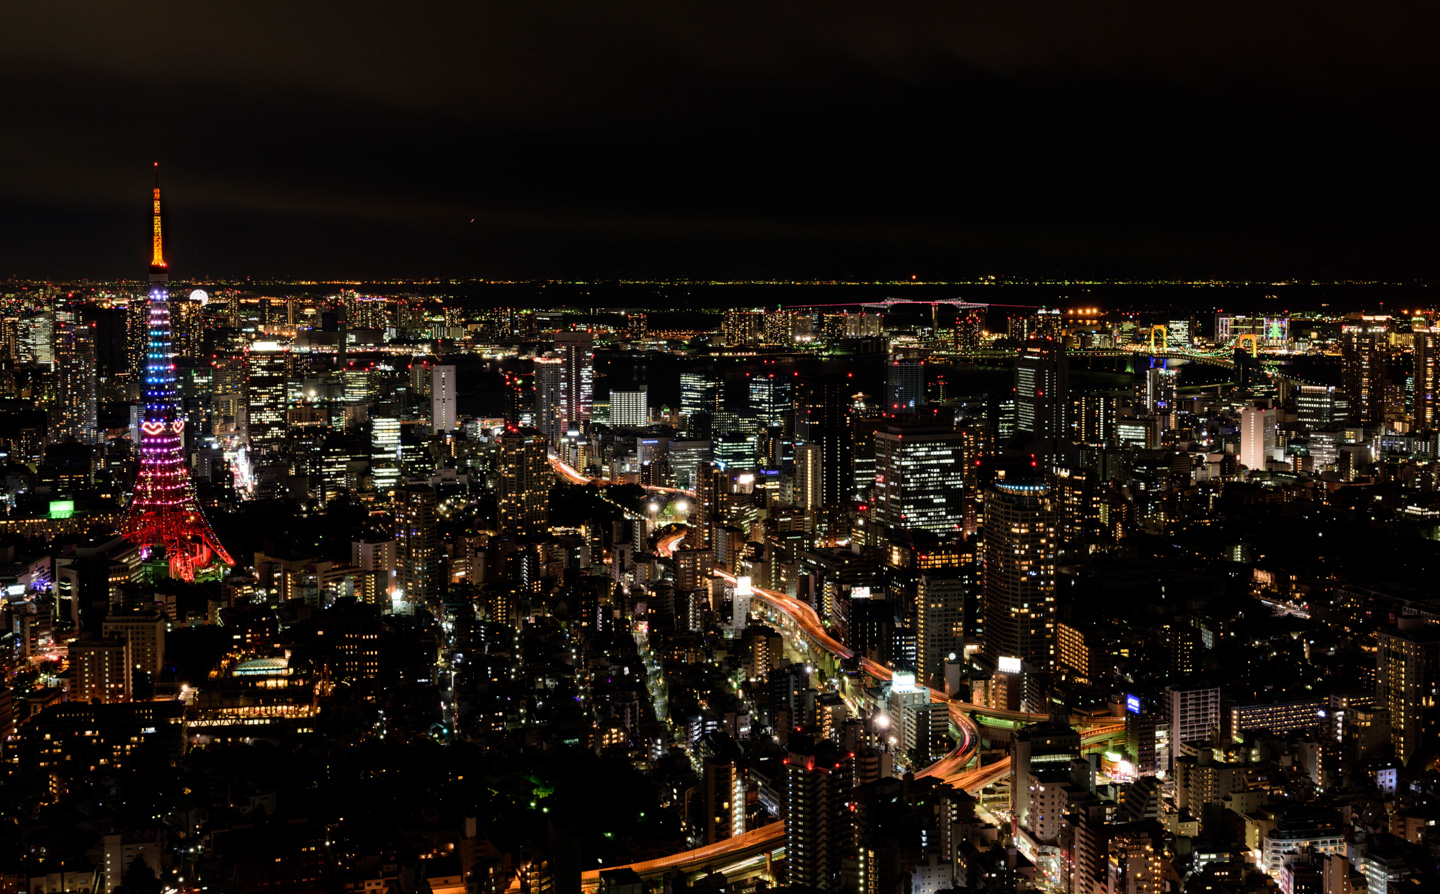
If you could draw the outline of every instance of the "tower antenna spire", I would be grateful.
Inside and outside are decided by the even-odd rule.
[[[150,266],[150,282],[155,283],[164,283],[168,281],[167,265],[163,255],[161,196],[158,177],[158,160],[154,165],[154,174],[155,182],[153,192],[152,260]]]

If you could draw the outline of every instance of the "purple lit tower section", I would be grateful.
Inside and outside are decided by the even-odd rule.
[[[220,543],[196,500],[193,483],[184,461],[183,439],[185,423],[178,411],[167,282],[167,266],[163,258],[161,228],[161,204],[157,162],[153,204],[153,251],[149,277],[147,350],[142,396],[140,467],[132,497],[119,530],[124,539],[143,547],[148,556],[157,546],[164,549],[172,577],[189,581],[220,563],[233,566],[233,560]]]

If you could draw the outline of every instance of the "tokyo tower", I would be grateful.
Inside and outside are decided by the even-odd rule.
[[[234,566],[234,561],[221,545],[196,500],[193,482],[184,462],[183,438],[185,423],[177,408],[177,393],[167,284],[168,276],[162,249],[161,204],[157,162],[153,199],[153,251],[149,277],[146,359],[142,390],[140,466],[132,498],[119,529],[123,538],[142,547],[147,557],[155,547],[163,547],[173,577],[193,582],[197,573],[218,562]]]

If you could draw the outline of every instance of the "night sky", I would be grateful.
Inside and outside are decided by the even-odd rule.
[[[152,161],[162,162],[171,266],[177,276],[707,278],[967,279],[977,276],[1432,278],[1437,244],[1440,8],[1433,4],[1177,4],[855,3],[297,2],[20,2],[0,13],[0,277],[142,276],[148,259],[147,196]]]

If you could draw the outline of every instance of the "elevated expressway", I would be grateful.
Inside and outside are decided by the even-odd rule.
[[[625,483],[602,478],[586,476],[562,460],[555,453],[549,453],[547,457],[553,469],[559,477],[571,484],[605,486]],[[695,491],[656,485],[640,485],[646,490],[652,492],[673,494],[691,497],[695,497]]]
[[[1015,725],[1048,719],[1048,715],[996,709],[947,697],[942,691],[930,688],[931,700],[945,702],[960,739],[956,748],[935,763],[916,772],[917,778],[935,778],[974,794],[1009,773],[1010,758],[979,767],[970,767],[980,746],[980,733],[975,717]],[[763,870],[773,857],[784,851],[784,821],[778,821],[713,844],[649,860],[604,869],[630,868],[650,882],[678,869],[688,874],[719,871],[730,877]],[[834,660],[849,659],[854,652],[828,634],[813,607],[773,590],[752,586],[752,598],[757,598],[778,613],[790,633],[797,633],[820,653]],[[1090,748],[1109,741],[1125,728],[1110,718],[1075,718],[1090,728],[1082,732],[1082,744]],[[551,454],[550,461],[559,476],[575,484],[608,483],[601,479],[588,478]],[[663,556],[672,556],[687,532],[681,530],[657,539],[656,550]],[[861,658],[862,668],[876,679],[890,680],[893,670],[871,659]],[[582,873],[582,890],[590,894],[598,889],[602,868]],[[718,569],[714,575],[734,586],[736,577]],[[686,491],[653,487],[648,489],[694,495]]]
[[[771,859],[784,852],[784,821],[780,821],[751,830],[733,838],[675,854],[607,869],[630,868],[649,882],[677,870],[689,874],[719,871],[730,877],[764,870]],[[972,714],[1014,723],[1028,723],[1047,719],[1047,715],[994,709],[946,697],[942,691],[931,689],[931,700],[945,702],[960,739],[956,749],[914,775],[918,778],[933,778],[975,794],[1010,773],[1009,757],[981,767],[970,767],[980,746],[980,733]],[[827,633],[812,606],[771,590],[752,586],[752,594],[777,611],[790,626],[818,650],[839,660],[853,656],[852,651]],[[1082,732],[1082,745],[1090,749],[1108,743],[1124,731],[1124,725],[1115,723],[1114,718],[1076,718],[1091,727]],[[893,676],[890,668],[869,659],[860,659],[865,671],[878,679],[888,680]],[[671,554],[685,534],[681,532],[661,538],[656,547],[664,555]],[[582,873],[582,889],[589,893],[598,889],[601,869]],[[715,576],[734,585],[735,576],[716,570]]]

